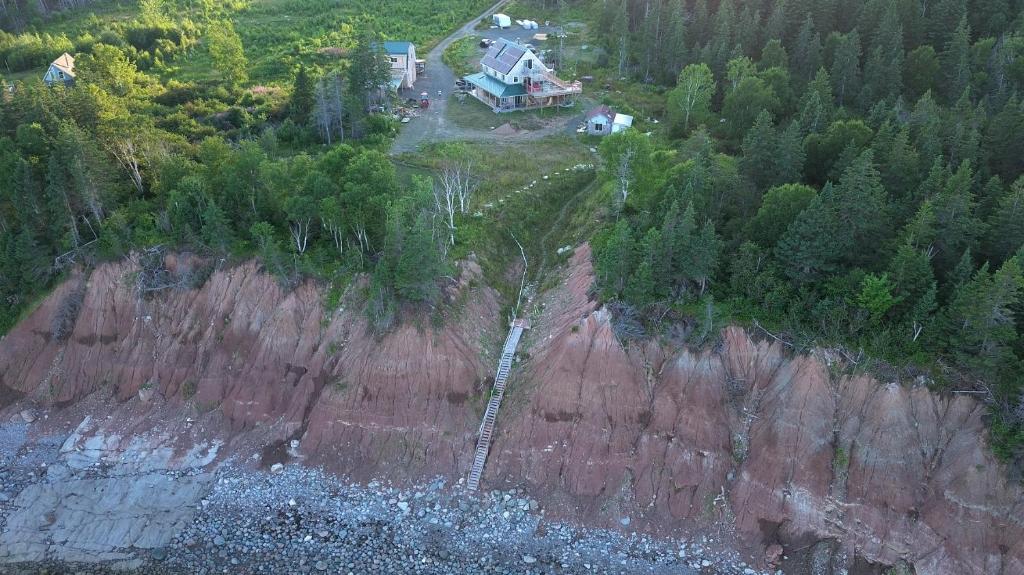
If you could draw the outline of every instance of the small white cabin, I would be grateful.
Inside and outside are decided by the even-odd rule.
[[[613,132],[612,122],[615,115],[607,105],[601,105],[588,112],[586,116],[586,132],[591,135],[603,136]]]
[[[74,84],[75,78],[75,58],[65,52],[64,54],[51,63],[43,79],[47,86],[52,86],[56,84],[62,84],[66,86],[70,86]]]

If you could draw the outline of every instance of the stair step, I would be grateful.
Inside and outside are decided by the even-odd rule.
[[[470,472],[468,486],[470,490],[477,490],[481,479],[489,452],[490,444],[492,440],[498,411],[504,394],[507,379],[511,372],[516,350],[523,331],[521,325],[513,325],[509,332],[505,341],[497,368],[491,396],[488,401],[486,409],[479,429],[473,466]]]

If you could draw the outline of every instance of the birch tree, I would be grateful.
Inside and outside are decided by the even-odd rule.
[[[706,120],[710,112],[710,105],[712,97],[717,89],[711,69],[704,63],[687,65],[680,74],[676,86],[669,94],[669,112],[677,126],[681,127],[684,133],[688,133],[692,124]]]
[[[332,73],[319,80],[314,91],[314,100],[313,115],[321,136],[327,145],[332,145],[336,133],[339,142],[344,140],[345,135],[343,123],[344,113],[344,105],[342,81],[341,77],[336,73]]]
[[[447,147],[444,153],[445,157],[438,172],[433,188],[436,212],[443,217],[445,225],[449,233],[448,245],[455,245],[455,214],[465,214],[469,209],[470,201],[479,184],[479,178],[475,175],[474,160],[469,151],[463,146],[455,144]]]

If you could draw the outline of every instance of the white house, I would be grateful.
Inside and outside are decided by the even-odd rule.
[[[391,85],[395,90],[407,89],[412,88],[417,78],[417,64],[415,48],[412,43],[405,41],[384,41],[383,49],[390,61]]]
[[[600,105],[586,114],[586,132],[591,135],[603,136],[612,133],[613,128],[612,126],[614,115],[607,105]]]
[[[47,86],[52,86],[55,84],[62,84],[66,86],[70,86],[74,84],[75,78],[75,58],[65,52],[64,54],[51,63],[43,79]]]
[[[473,86],[472,95],[492,108],[496,112],[518,110],[572,104],[574,96],[582,92],[581,82],[568,83],[558,78],[531,49],[521,44],[504,39],[500,39],[491,45],[481,62],[481,72],[464,77],[466,82]]]

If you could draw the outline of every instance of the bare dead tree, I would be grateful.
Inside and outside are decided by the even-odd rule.
[[[313,116],[322,137],[327,144],[331,145],[336,133],[339,141],[343,141],[345,136],[343,123],[344,109],[343,89],[341,77],[337,73],[332,73],[317,82],[314,93],[315,101]]]
[[[306,218],[301,218],[295,221],[290,222],[289,227],[292,239],[296,246],[298,253],[303,254],[307,248],[312,220],[311,216]]]
[[[634,148],[629,147],[622,153],[616,173],[616,180],[618,184],[618,193],[616,197],[616,207],[620,209],[625,204],[630,192],[630,186],[632,179],[632,163],[636,152]]]
[[[435,183],[433,187],[433,193],[437,212],[442,218],[445,226],[448,231],[448,245],[454,245],[456,228],[454,218],[456,211],[456,204],[457,192],[454,182],[442,171]]]
[[[135,188],[140,194],[144,193],[143,181],[141,172],[142,158],[142,145],[130,136],[126,135],[114,139],[109,143],[108,148],[121,167],[127,172]]]

